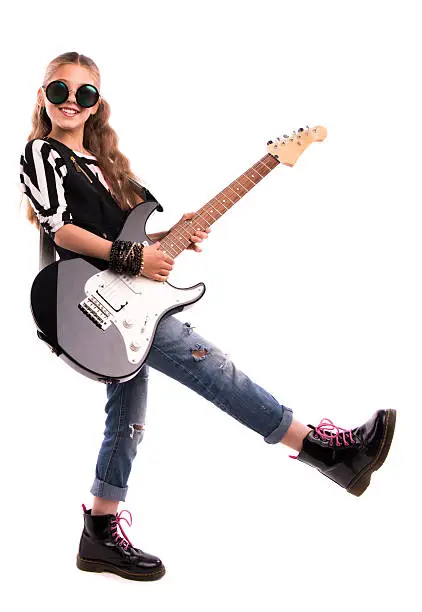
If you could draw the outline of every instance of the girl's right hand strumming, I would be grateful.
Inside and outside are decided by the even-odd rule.
[[[143,248],[144,265],[142,275],[153,280],[164,282],[165,280],[166,282],[169,272],[173,269],[174,259],[160,249],[160,242],[158,241],[153,244]]]

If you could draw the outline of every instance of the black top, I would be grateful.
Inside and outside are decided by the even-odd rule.
[[[20,179],[22,191],[28,196],[42,228],[54,241],[54,233],[66,223],[72,223],[108,240],[114,241],[119,234],[130,211],[123,211],[113,197],[94,156],[88,156],[71,149],[59,141],[50,137],[43,139],[32,139],[26,145],[24,155],[21,155]],[[101,269],[106,269],[109,263],[105,260],[83,256],[54,244],[60,259],[70,259],[76,257],[81,257]],[[157,201],[147,188],[141,187],[145,192],[144,201],[150,200]]]

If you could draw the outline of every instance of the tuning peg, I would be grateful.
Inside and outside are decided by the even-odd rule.
[[[267,143],[267,145],[273,144],[273,141],[269,140]]]
[[[303,128],[299,128],[298,132],[302,132],[305,130]]]
[[[289,136],[285,134],[284,133],[283,138],[289,138]]]

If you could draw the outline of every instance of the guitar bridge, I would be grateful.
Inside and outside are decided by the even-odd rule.
[[[89,296],[82,301],[78,304],[78,308],[96,325],[103,330],[107,329],[111,324],[111,319],[110,321],[111,314],[95,297]]]

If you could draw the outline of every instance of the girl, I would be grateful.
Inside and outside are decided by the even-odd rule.
[[[137,548],[130,542],[121,525],[123,511],[117,513],[119,502],[125,500],[132,463],[143,436],[149,365],[175,379],[196,392],[262,436],[268,444],[282,443],[299,452],[294,458],[309,464],[354,495],[360,496],[370,483],[371,474],[383,464],[389,451],[394,431],[396,414],[394,409],[379,410],[364,424],[350,430],[335,426],[329,419],[322,419],[318,426],[305,425],[294,419],[291,409],[278,403],[276,399],[237,368],[220,349],[194,332],[190,325],[170,315],[160,321],[147,360],[135,377],[126,382],[107,384],[106,423],[105,436],[99,452],[92,489],[93,502],[90,510],[83,505],[84,524],[76,565],[83,570],[99,572],[108,571],[132,580],[154,580],[163,576],[166,570],[160,559]],[[160,241],[169,232],[161,232],[149,236],[154,243],[145,247],[136,243],[122,243],[117,237],[128,213],[143,201],[155,199],[146,188],[143,200],[133,191],[129,178],[135,178],[127,158],[119,151],[117,134],[109,125],[110,107],[101,95],[100,72],[92,59],[74,52],[59,55],[48,65],[32,118],[33,126],[20,161],[21,190],[27,196],[28,218],[50,236],[61,259],[81,256],[99,267],[144,276],[156,282],[164,282],[173,268],[174,259],[160,248]],[[209,227],[190,231],[191,249],[200,252],[199,243],[208,237]],[[193,218],[194,213],[185,213],[181,221]]]

